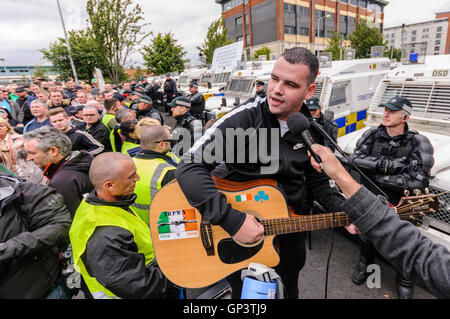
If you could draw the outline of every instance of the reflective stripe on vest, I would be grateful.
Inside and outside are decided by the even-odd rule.
[[[172,159],[175,163],[179,164],[180,162],[180,158],[178,156],[171,152],[169,152],[165,154]]]
[[[81,257],[85,252],[87,243],[97,227],[108,226],[120,227],[127,230],[132,234],[139,253],[144,255],[146,267],[154,260],[154,252],[149,227],[139,218],[135,215],[127,211],[117,207],[109,206],[96,206],[89,204],[83,199],[79,207],[76,212],[69,234],[72,247],[75,268],[82,276],[92,296],[97,299],[114,298],[119,298],[110,291],[99,283],[95,277],[91,277],[87,271]]]
[[[136,173],[140,176],[140,180],[136,182],[135,193],[137,196],[135,203],[131,207],[132,211],[138,216],[147,224],[149,224],[149,212],[152,199],[161,188],[161,184],[167,172],[177,168],[169,164],[163,159],[144,159],[132,158],[135,164],[137,169]]]

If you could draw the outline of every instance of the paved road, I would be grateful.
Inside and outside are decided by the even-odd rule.
[[[395,285],[395,270],[381,258],[376,258],[375,263],[379,265],[381,278],[380,284],[380,288],[375,288],[369,289],[365,284],[360,286],[353,284],[351,278],[357,261],[359,257],[359,248],[356,242],[343,235],[344,229],[343,232],[335,231],[335,239],[334,246],[329,268],[328,287],[328,299],[397,299],[397,295]],[[307,251],[307,255],[306,264],[300,274],[299,283],[300,299],[320,299],[324,298],[325,292],[326,265],[331,245],[331,230],[312,231],[312,249]],[[415,288],[414,299],[435,299],[435,297],[423,289],[416,286]]]

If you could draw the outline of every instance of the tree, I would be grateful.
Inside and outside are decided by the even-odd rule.
[[[255,51],[253,58],[254,59],[256,60],[261,56],[265,55],[268,61],[269,59],[270,61],[270,56],[271,50],[267,47],[266,46],[260,49]]]
[[[34,69],[32,78],[33,77],[34,79],[39,78],[46,78],[46,73],[47,73],[45,69],[39,66],[35,66]]]
[[[68,38],[71,48],[72,56],[79,80],[91,81],[92,76],[95,68],[97,67],[103,70],[107,69],[107,63],[103,56],[95,47],[95,42],[86,30],[80,31],[68,31]],[[60,74],[60,78],[65,79],[73,78],[73,73],[69,58],[69,54],[66,42],[64,38],[59,38],[54,42],[50,43],[49,48],[40,50],[46,60],[52,63],[54,71]]]
[[[174,38],[172,33],[169,32],[164,35],[160,33],[155,37],[152,40],[151,44],[142,48],[141,52],[144,60],[145,60],[144,64],[148,69],[149,71],[159,75],[177,71],[180,72],[184,71],[185,66],[183,65],[190,60],[188,60],[183,58],[186,53],[181,45],[177,44],[178,40]]]
[[[383,36],[380,30],[376,27],[370,27],[366,20],[359,19],[358,25],[353,33],[349,37],[351,45],[356,51],[356,58],[366,58],[370,56],[370,48],[373,46],[386,46]]]
[[[398,61],[401,61],[402,51],[402,49],[400,49],[390,46],[392,47],[390,47],[384,51],[384,57],[386,57],[391,58],[391,55],[393,60],[394,59]]]
[[[197,46],[197,48],[202,55],[205,56],[207,64],[211,64],[213,59],[214,52],[217,48],[233,43],[233,40],[227,38],[227,28],[224,27],[223,17],[221,17],[217,20],[216,20],[209,26],[206,37],[201,47]]]
[[[328,52],[332,52],[332,60],[339,60],[341,57],[341,52],[345,47],[344,39],[342,37],[339,32],[335,32],[332,38],[329,39],[327,48],[323,51]]]
[[[141,22],[144,20],[142,8],[138,5],[132,7],[134,1],[130,0],[88,0],[86,6],[89,18],[90,27],[88,29],[94,41],[96,49],[103,54],[108,66],[104,71],[109,76],[113,83],[118,83],[126,76],[124,70],[129,56],[138,50],[138,46],[146,38],[151,35],[151,32],[145,32],[144,28],[150,24]]]

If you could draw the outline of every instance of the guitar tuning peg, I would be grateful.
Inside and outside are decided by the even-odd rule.
[[[429,188],[427,188],[429,187],[425,188],[424,192],[426,192],[424,193],[428,195],[430,192]]]
[[[404,190],[404,194],[407,198],[408,197],[410,193],[409,190]]]
[[[415,189],[414,188],[413,193],[417,196],[421,195],[421,191],[417,189]]]

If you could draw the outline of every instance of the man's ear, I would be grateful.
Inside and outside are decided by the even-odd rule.
[[[110,191],[113,187],[114,185],[112,181],[108,180],[109,181],[105,181],[103,185],[103,188],[108,191]]]
[[[305,100],[309,100],[313,96],[317,86],[316,85],[315,83],[311,83],[308,88],[307,95],[306,93]]]

